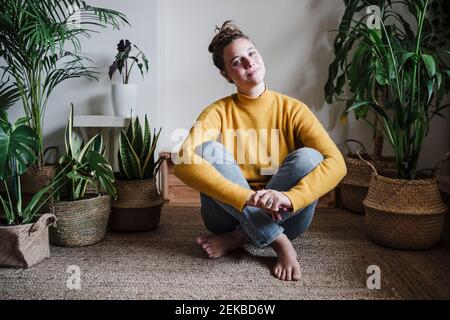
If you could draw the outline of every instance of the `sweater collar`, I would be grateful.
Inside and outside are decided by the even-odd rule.
[[[238,92],[232,96],[237,104],[245,107],[250,106],[264,105],[271,100],[271,91],[266,87],[263,93],[259,96],[255,97],[251,97],[239,92]]]

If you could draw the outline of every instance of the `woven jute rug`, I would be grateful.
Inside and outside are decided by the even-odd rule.
[[[389,249],[372,243],[364,234],[364,217],[339,209],[317,209],[311,229],[294,242],[302,270],[302,280],[298,282],[284,282],[271,277],[269,269],[275,261],[272,249],[259,250],[251,245],[220,259],[209,259],[195,241],[196,236],[206,231],[201,220],[199,208],[164,207],[160,227],[156,230],[144,233],[109,233],[104,241],[91,246],[72,248],[52,246],[50,258],[30,269],[0,269],[0,300],[7,299],[322,299],[450,299],[450,236],[447,230],[441,242],[431,249],[424,251],[405,251]],[[379,267],[381,289],[368,289],[367,284],[368,277],[375,275],[368,267],[373,265]]]

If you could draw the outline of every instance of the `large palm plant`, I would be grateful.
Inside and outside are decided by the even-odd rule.
[[[373,58],[368,67],[376,69],[374,82],[385,88],[388,93],[382,106],[374,91],[363,94],[356,94],[352,102],[347,107],[346,112],[354,110],[367,110],[376,114],[381,120],[381,133],[394,149],[398,167],[398,178],[405,179],[416,179],[417,163],[424,140],[429,131],[431,121],[435,115],[443,115],[439,112],[450,105],[448,104],[441,105],[444,95],[450,91],[450,67],[444,62],[444,57],[450,55],[449,51],[431,46],[429,39],[424,33],[427,12],[430,0],[404,0],[396,2],[405,6],[417,25],[415,33],[409,29],[400,30],[397,25],[387,25],[381,20],[381,29],[368,28],[366,24],[356,20],[360,42],[360,52],[355,52],[355,56],[369,50]],[[356,72],[357,84],[349,83],[359,89],[363,82],[368,80],[363,71]],[[405,21],[397,13],[398,21]],[[363,60],[357,65],[363,68]]]
[[[80,40],[82,36],[88,37],[97,28],[104,28],[109,25],[117,29],[123,24],[128,24],[126,18],[122,13],[108,9],[90,6],[85,1],[73,0],[0,0],[0,62],[4,59],[4,65],[0,67],[4,72],[12,76],[13,83],[19,91],[22,104],[30,125],[38,134],[39,147],[37,153],[38,164],[43,164],[43,122],[46,105],[51,94],[57,85],[68,79],[82,77],[92,79],[96,77],[95,69],[85,65],[90,60],[81,53]]]

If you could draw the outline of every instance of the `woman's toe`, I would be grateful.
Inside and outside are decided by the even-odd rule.
[[[287,268],[286,272],[286,276],[285,280],[290,281],[291,281],[292,277],[292,270],[291,268]]]

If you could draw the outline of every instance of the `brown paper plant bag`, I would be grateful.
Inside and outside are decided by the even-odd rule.
[[[40,216],[35,223],[24,224],[20,225],[0,226],[0,267],[19,268],[29,268],[34,265],[39,263],[50,256],[49,235],[48,227],[55,223],[56,219],[54,215],[46,213]]]

